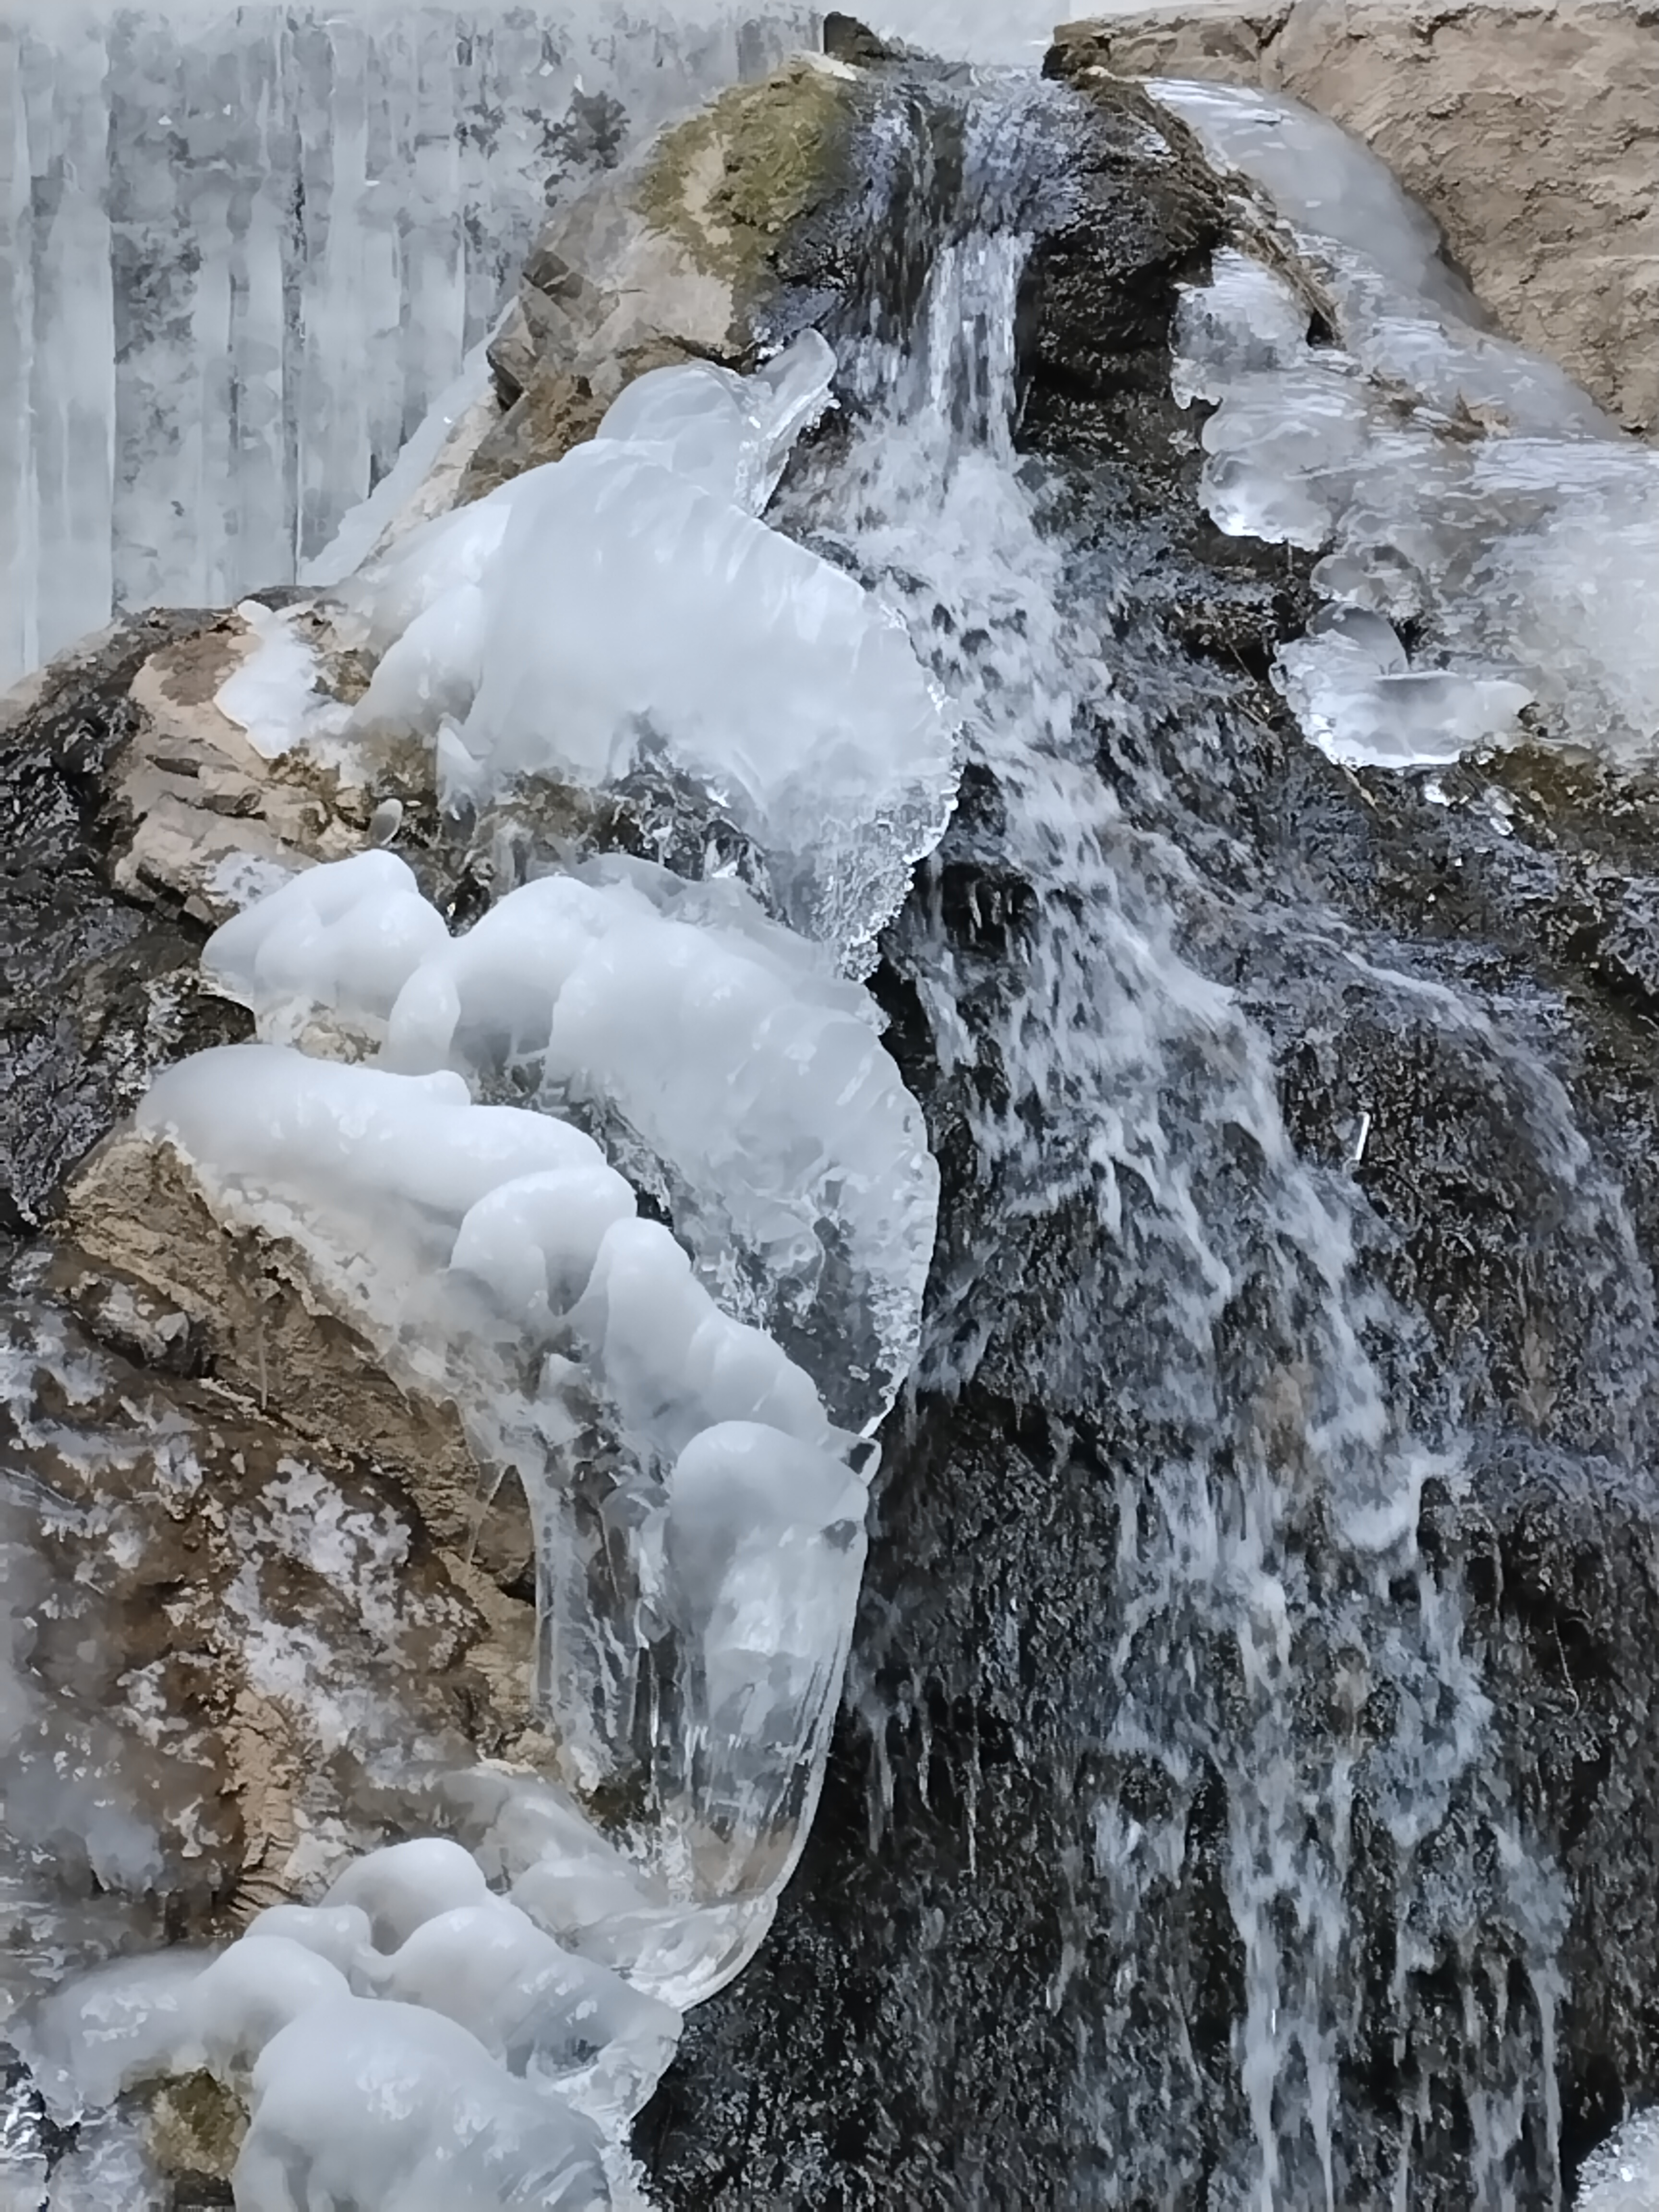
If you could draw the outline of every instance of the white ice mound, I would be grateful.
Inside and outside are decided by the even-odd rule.
[[[238,2212],[313,2212],[320,2205],[351,2206],[355,2212],[589,2212],[612,2204],[600,2130],[586,2115],[514,2080],[461,2025],[423,2007],[347,1996],[311,2008],[269,2042],[252,2072],[252,2120],[233,2177]]]
[[[1659,2203],[1659,2109],[1650,2109],[1636,2114],[1607,2142],[1595,2150],[1582,2169],[1576,2201],[1577,2212],[1651,2212]]]
[[[320,1285],[375,1342],[394,1375],[456,1401],[484,1468],[520,1475],[537,1536],[543,1626],[538,1686],[572,1771],[586,1788],[629,1780],[651,1817],[648,1832],[661,1864],[680,1869],[699,1902],[753,1898],[787,1878],[816,1802],[864,1558],[863,1492],[810,1379],[767,1336],[720,1310],[666,1228],[637,1217],[632,1194],[589,1137],[540,1113],[472,1103],[460,1075],[404,1076],[253,1044],[206,1052],[162,1075],[139,1109],[138,1123],[188,1158],[222,1217],[298,1243]],[[744,1528],[765,1526],[775,1549],[779,1603],[762,1603]],[[757,1674],[744,1729],[727,1695],[729,1655],[740,1649]],[[803,1556],[817,1560],[823,1585],[810,1603],[801,1583]]]
[[[1157,94],[1197,130],[1214,158],[1261,184],[1283,217],[1284,240],[1310,280],[1305,292],[1243,253],[1217,254],[1209,283],[1185,293],[1177,330],[1176,397],[1216,403],[1202,430],[1205,505],[1224,530],[1321,552],[1314,586],[1336,605],[1413,627],[1412,666],[1365,672],[1334,632],[1284,655],[1280,684],[1308,734],[1340,759],[1403,766],[1447,760],[1470,746],[1505,740],[1519,706],[1534,701],[1559,737],[1631,755],[1659,743],[1659,454],[1626,436],[1558,368],[1480,327],[1480,310],[1439,258],[1434,228],[1366,150],[1294,101],[1237,88],[1160,82]],[[1310,337],[1315,299],[1335,326],[1330,337]]]
[[[370,850],[342,865],[308,869],[243,910],[216,933],[202,959],[204,981],[254,1012],[262,1036],[271,1042],[293,1042],[304,1029],[346,1006],[353,1022],[374,1025],[380,1033],[401,989],[423,959],[449,945],[448,933],[436,911],[421,896],[408,865],[390,853]]]
[[[347,591],[381,663],[351,725],[364,738],[386,729],[420,734],[438,747],[445,783],[476,799],[531,775],[599,790],[643,769],[690,781],[763,855],[778,912],[859,971],[871,963],[873,934],[902,900],[912,862],[936,844],[954,801],[954,732],[940,694],[919,665],[901,622],[847,574],[757,519],[795,432],[828,403],[830,349],[810,331],[758,376],[744,380],[698,364],[655,373],[622,395],[594,441],[412,533]]]
[[[921,1114],[876,1033],[868,995],[837,979],[811,947],[767,922],[737,885],[690,886],[661,869],[615,861],[524,885],[453,940],[401,860],[378,851],[310,871],[221,928],[204,956],[209,978],[255,1012],[263,1037],[284,1042],[331,1024],[384,1045],[384,1063],[407,1073],[455,1069],[477,1088],[586,1116],[631,1174],[664,1204],[702,1283],[726,1310],[767,1329],[807,1369],[840,1426],[868,1432],[884,1414],[914,1360],[937,1220],[938,1176]],[[489,1242],[482,1214],[453,1260],[489,1280],[523,1273],[531,1248],[515,1235]],[[593,1203],[616,1206],[595,1181]]]

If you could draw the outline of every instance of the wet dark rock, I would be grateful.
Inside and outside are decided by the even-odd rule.
[[[182,611],[133,617],[55,665],[27,696],[0,703],[0,963],[7,979],[0,1015],[0,1237],[26,1236],[45,1222],[63,1176],[140,1095],[154,1066],[179,1050],[223,1040],[240,1028],[234,1011],[199,1000],[189,978],[205,933],[184,915],[147,909],[114,893],[105,859],[116,832],[109,769],[133,722],[129,691],[141,665],[160,648],[202,628],[209,617]]]
[[[1494,1715],[1487,1771],[1456,1794],[1398,1905],[1393,1848],[1368,1805],[1356,1807],[1348,1899],[1359,1927],[1364,2026],[1340,2084],[1339,2203],[1384,2202],[1402,2125],[1414,2136],[1413,2206],[1470,2205],[1474,2084],[1501,2046],[1540,2080],[1540,2002],[1486,1834],[1498,1803],[1564,1878],[1555,2046],[1565,2179],[1621,2114],[1659,2093],[1659,1747],[1651,1711],[1659,1622],[1654,1273],[1659,1234],[1659,809],[1648,779],[1535,750],[1423,776],[1346,772],[1301,741],[1265,678],[1273,650],[1309,611],[1304,556],[1218,536],[1195,507],[1197,423],[1167,398],[1173,293],[1222,235],[1215,189],[1160,118],[1161,160],[1116,88],[1083,155],[1079,222],[1037,242],[1023,318],[1025,447],[1053,472],[1053,512],[1076,542],[1079,597],[1115,608],[1117,712],[1101,729],[1102,763],[1131,823],[1186,856],[1173,894],[1186,957],[1236,992],[1273,1042],[1285,1121],[1304,1160],[1356,1192],[1359,1274],[1413,1320],[1374,1352],[1394,1402],[1462,1451],[1425,1490],[1419,1544],[1431,1585],[1450,1593]],[[1226,2146],[1249,2136],[1234,2043],[1245,1965],[1225,1887],[1226,1801],[1216,1775],[1192,1784],[1183,1860],[1126,1938],[1091,1899],[1089,1807],[1158,1818],[1163,1776],[1109,1749],[1118,1503],[1160,1452],[1157,1298],[1077,1206],[1011,1218],[983,1182],[963,1083],[936,1060],[918,976],[943,940],[970,1029],[1018,967],[1033,896],[1001,851],[994,781],[975,787],[886,945],[876,984],[906,1076],[926,1102],[946,1189],[920,1386],[890,1425],[853,1680],[817,1828],[769,1947],[743,1980],[700,2011],[638,2140],[663,2202],[689,2207],[1195,2206],[1233,2203]],[[1388,1712],[1346,1687],[1342,1653],[1309,1647],[1298,1662],[1309,1728],[1387,1728]],[[1237,1407],[1261,1388],[1276,1323],[1243,1310],[1237,1343],[1216,1348]],[[1553,2154],[1535,2103],[1504,2181],[1507,2203],[1548,2205]],[[1441,1870],[1467,1889],[1461,1936],[1436,1894]],[[1304,2173],[1283,2201],[1313,2203],[1317,2179]]]

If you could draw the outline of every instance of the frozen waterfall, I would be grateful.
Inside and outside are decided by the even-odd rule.
[[[24,0],[0,18],[0,687],[106,620],[112,606],[222,605],[295,574],[389,470],[504,306],[551,191],[618,158],[624,145],[736,76],[772,66],[807,29],[807,11],[749,15],[735,5],[617,15],[598,5],[397,7],[388,0],[258,0],[232,9],[205,0],[147,9],[101,0]]]
[[[1075,219],[1072,94],[1025,78],[931,76],[872,123],[860,239],[832,331],[807,332],[750,376],[683,365],[641,379],[596,436],[380,557],[359,504],[404,453],[406,475],[478,374],[477,343],[550,187],[663,112],[775,52],[788,27],[674,17],[601,29],[525,8],[38,9],[0,33],[16,252],[0,263],[0,498],[15,522],[0,674],[131,601],[233,598],[298,571],[331,541],[314,623],[362,653],[368,689],[348,703],[294,613],[250,607],[254,649],[210,700],[283,769],[412,757],[469,836],[480,821],[506,843],[550,790],[567,817],[659,769],[688,817],[736,824],[752,868],[707,877],[526,833],[516,880],[444,907],[428,851],[374,848],[302,867],[221,927],[201,978],[252,1016],[257,1041],[182,1054],[139,1102],[124,1141],[179,1179],[237,1254],[280,1249],[308,1311],[407,1399],[455,1415],[479,1478],[527,1500],[535,1549],[532,1752],[474,1763],[367,1703],[340,1734],[376,1739],[376,1832],[322,1836],[278,1865],[290,1898],[176,1948],[88,1907],[30,1951],[14,2021],[46,2120],[78,2130],[63,2208],[147,2204],[152,2176],[125,2101],[162,2079],[207,2077],[246,2117],[238,2212],[640,2212],[629,2131],[681,2045],[684,2014],[742,1972],[802,1858],[845,1686],[874,1746],[872,1819],[895,1807],[886,1747],[908,1730],[925,1777],[938,1684],[907,1644],[908,1622],[870,1617],[854,1655],[877,1439],[967,1397],[996,1332],[1001,1271],[1027,1273],[1041,1329],[1005,1386],[1037,1439],[995,1438],[993,1509],[1034,1514],[1013,1470],[1045,1451],[1091,1496],[1086,1602],[1045,1645],[1014,1595],[969,1627],[1042,1679],[1040,1720],[1008,1753],[1055,1796],[1058,1899],[1045,1998],[1072,2069],[1057,2200],[1336,2209],[1353,2201],[1351,2080],[1370,2005],[1395,2040],[1385,2141],[1364,2148],[1410,2204],[1452,2080],[1472,2202],[1516,2203],[1563,2156],[1557,2041],[1567,1886],[1494,1757],[1489,1659],[1424,1513],[1468,1489],[1468,1425],[1451,1389],[1413,1396],[1428,1333],[1365,1250],[1366,1200],[1354,1186],[1370,1122],[1316,1156],[1291,1133],[1267,1018],[1237,979],[1231,823],[1203,812],[1236,726],[1174,658],[1143,604],[1139,525],[1111,505],[1092,538],[1018,442],[1022,310],[1034,246]],[[1507,737],[1537,708],[1596,738],[1659,695],[1650,631],[1553,609],[1610,520],[1651,551],[1651,463],[1539,365],[1490,340],[1386,182],[1296,113],[1167,85],[1162,94],[1277,196],[1275,240],[1316,267],[1336,328],[1245,247],[1184,287],[1176,393],[1206,404],[1203,497],[1222,530],[1322,555],[1325,608],[1273,673],[1304,730],[1340,762],[1411,769]],[[1295,916],[1404,1033],[1453,1041],[1538,1167],[1552,1235],[1653,1352],[1635,1237],[1554,1079],[1474,985],[1370,963],[1310,899]],[[161,1496],[203,1483],[188,1425],[151,1415],[53,1318],[48,1284],[0,1360],[0,1398],[26,1449],[86,1471],[78,1508],[39,1495],[66,1545],[127,1542],[98,1471],[120,1454]],[[8,1814],[33,1846],[80,1823],[87,1887],[143,1892],[161,1849],[96,1709],[46,1758],[52,1720],[24,1669],[0,1674]],[[385,1563],[399,1535],[283,1467],[283,1532]],[[29,1546],[35,1489],[1,1516],[9,1652],[58,1601]],[[1586,2169],[1584,2212],[1635,2203],[1654,2160],[1650,2117]],[[967,1215],[939,1237],[939,1173],[901,1038],[908,1019],[936,1062],[934,1136]],[[181,1828],[212,1796],[158,1722],[153,1762]],[[1194,1863],[1230,1979],[1190,2003]],[[274,1666],[303,1662],[247,1562],[238,1601]],[[1072,1432],[1076,1378],[1111,1393],[1121,1426]],[[89,1645],[96,1577],[64,1599],[62,1637]],[[1194,813],[1151,735],[1176,722]],[[932,857],[957,805],[972,816],[943,865]]]

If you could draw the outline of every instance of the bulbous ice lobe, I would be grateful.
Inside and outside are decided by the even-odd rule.
[[[659,762],[700,787],[762,850],[782,916],[860,971],[872,963],[874,934],[903,897],[911,863],[936,842],[954,802],[954,726],[899,622],[849,576],[758,520],[796,434],[828,405],[833,355],[811,331],[756,376],[744,379],[701,363],[653,373],[622,393],[594,440],[413,532],[345,593],[380,665],[351,725],[365,738],[386,729],[418,733],[439,748],[445,781],[473,800],[532,775],[598,789]]]
[[[263,1036],[282,1041],[330,1028],[382,1044],[381,1065],[416,1073],[450,1070],[551,1110],[587,1112],[659,1191],[702,1283],[728,1312],[768,1331],[806,1369],[839,1426],[865,1431],[880,1421],[914,1359],[937,1218],[938,1177],[921,1114],[879,1039],[866,994],[834,976],[811,946],[767,923],[736,885],[711,895],[659,869],[614,862],[523,885],[453,940],[400,860],[377,851],[312,871],[225,925],[208,946],[206,967],[217,986],[253,1009]],[[451,1259],[529,1316],[542,1292],[535,1252],[568,1273],[547,1224],[592,1209],[596,1224],[633,1212],[632,1197],[595,1154],[582,1149],[566,1164],[572,1180],[493,1201],[464,1226]]]

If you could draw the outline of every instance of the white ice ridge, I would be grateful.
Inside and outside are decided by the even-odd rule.
[[[767,1336],[720,1310],[667,1229],[638,1217],[632,1192],[591,1139],[568,1124],[516,1107],[474,1105],[459,1074],[410,1076],[319,1060],[285,1048],[251,1044],[206,1052],[162,1075],[139,1109],[138,1125],[168,1140],[191,1163],[221,1217],[298,1243],[326,1292],[362,1326],[401,1379],[458,1404],[483,1468],[521,1479],[537,1537],[543,1619],[539,1692],[569,1770],[586,1789],[627,1782],[650,1811],[649,1847],[689,1898],[716,1902],[757,1896],[787,1877],[816,1798],[856,1604],[864,1549],[865,1487],[808,1376]]]
[[[1334,125],[1286,99],[1238,88],[1159,82],[1156,94],[1196,130],[1214,159],[1257,181],[1273,200],[1309,290],[1238,251],[1217,254],[1210,283],[1187,291],[1178,318],[1176,398],[1217,403],[1203,429],[1205,505],[1224,530],[1318,551],[1314,586],[1337,608],[1354,611],[1282,653],[1276,678],[1309,737],[1341,761],[1397,767],[1446,761],[1469,746],[1512,740],[1520,709],[1536,702],[1553,735],[1626,755],[1651,749],[1659,732],[1659,455],[1627,436],[1556,368],[1479,327],[1480,310],[1439,258],[1434,228],[1376,159]],[[1310,338],[1316,302],[1334,326],[1334,339]]]
[[[902,902],[912,863],[936,843],[954,803],[954,725],[899,621],[848,575],[759,520],[796,434],[829,406],[834,356],[824,339],[809,331],[754,377],[696,364],[653,372],[623,391],[594,439],[473,504],[416,529],[343,591],[377,669],[347,729],[347,741],[418,735],[435,747],[441,789],[450,800],[489,798],[527,775],[597,790],[641,769],[690,781],[763,855],[777,911],[857,973],[872,963],[874,933]]]
[[[1581,2172],[1576,2203],[1577,2212],[1651,2212],[1659,2203],[1659,2108],[1652,2108],[1636,2114],[1608,2141],[1594,2152]]]
[[[870,1434],[890,1407],[915,1358],[937,1219],[938,1175],[921,1113],[878,1039],[867,994],[836,977],[816,948],[769,922],[736,884],[690,884],[658,867],[615,858],[513,891],[455,940],[396,855],[375,851],[306,872],[219,930],[204,957],[208,980],[253,1010],[264,1039],[289,1043],[330,1024],[380,1044],[381,1065],[409,1074],[455,1069],[477,1091],[589,1116],[635,1181],[647,1182],[667,1208],[700,1279],[726,1309],[787,1342],[842,1428]]]

